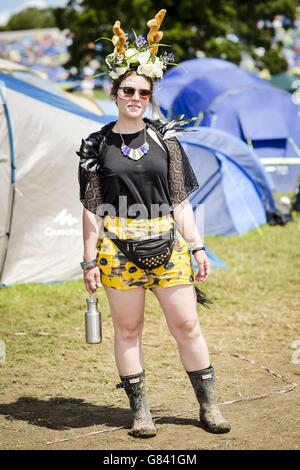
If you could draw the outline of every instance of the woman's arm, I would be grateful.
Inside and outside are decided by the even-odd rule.
[[[85,208],[83,208],[83,242],[84,246],[83,259],[84,261],[88,261],[94,259],[96,255],[96,246],[101,228],[103,224],[103,218],[96,215]]]
[[[194,248],[203,246],[203,242],[200,235],[197,227],[194,213],[191,205],[188,199],[186,199],[179,204],[175,206],[173,214],[174,215],[174,219],[181,234],[187,243],[190,250]],[[206,281],[208,279],[211,270],[209,261],[204,250],[195,252],[194,256],[198,266],[198,272],[196,275],[196,280],[200,282]]]
[[[83,210],[83,246],[84,244],[83,259],[85,261],[90,261],[96,259],[96,247],[100,231],[102,227],[103,223],[103,218],[96,215],[85,208]],[[84,270],[84,280],[87,291],[91,293],[95,292],[97,288],[101,286],[100,273],[98,266]]]
[[[174,219],[182,236],[183,236],[191,250],[197,243],[197,246],[203,246],[203,243],[197,227],[195,218],[193,210],[191,205],[188,199],[185,200],[175,206],[174,211]]]

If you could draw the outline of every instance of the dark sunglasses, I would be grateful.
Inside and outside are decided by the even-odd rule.
[[[135,91],[138,91],[140,98],[145,99],[150,98],[152,94],[152,91],[148,89],[137,89],[133,87],[129,87],[123,86],[125,87],[119,87],[119,89],[123,91],[124,96],[129,98],[135,95]]]

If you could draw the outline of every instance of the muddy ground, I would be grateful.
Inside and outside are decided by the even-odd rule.
[[[279,251],[274,254],[268,235],[245,237],[241,251],[228,239],[215,240],[213,249],[226,252],[226,261],[231,264],[230,270],[217,270],[205,288],[208,295],[214,299],[214,305],[208,310],[199,307],[199,319],[211,353],[211,361],[217,371],[217,395],[223,412],[232,425],[231,433],[224,435],[209,434],[197,425],[198,407],[189,381],[181,365],[174,340],[168,331],[160,306],[152,293],[147,292],[144,337],[145,366],[149,399],[158,430],[157,437],[145,440],[138,440],[126,435],[131,422],[128,403],[123,390],[114,388],[119,381],[114,361],[112,324],[104,291],[98,292],[103,321],[103,342],[99,345],[86,345],[84,338],[83,318],[85,293],[81,281],[49,286],[18,286],[1,291],[2,301],[0,337],[6,343],[6,360],[0,367],[0,449],[7,449],[218,449],[300,449],[300,388],[292,385],[300,383],[300,357],[299,234],[299,223],[296,232],[293,226],[290,239],[283,231],[277,231]]]

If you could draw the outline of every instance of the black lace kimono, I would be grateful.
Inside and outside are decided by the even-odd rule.
[[[84,207],[95,214],[101,215],[100,206],[105,203],[101,188],[101,164],[104,156],[107,149],[106,138],[111,131],[115,123],[113,122],[101,128],[100,131],[90,134],[86,140],[82,140],[80,150],[76,153],[80,157],[79,170],[80,200]],[[179,142],[174,135],[174,128],[168,124],[144,119],[146,125],[155,132],[160,142],[165,149],[168,157],[168,184],[170,197],[173,209],[177,205],[186,199],[192,192],[198,188],[197,180],[188,158]]]

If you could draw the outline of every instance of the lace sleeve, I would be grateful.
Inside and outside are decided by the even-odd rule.
[[[182,115],[167,124],[160,121],[152,121],[148,119],[145,119],[149,127],[156,131],[162,142],[166,147],[169,159],[168,183],[170,196],[173,208],[189,197],[189,195],[199,187],[196,176],[194,172],[187,156],[182,146],[176,137],[176,130],[184,131],[189,129],[180,128],[181,126],[189,124],[194,120],[194,118],[187,120]]]
[[[199,187],[197,179],[186,154],[180,142],[174,137],[169,139],[163,140],[168,150],[170,160],[169,165],[169,173],[168,177],[170,196],[172,202],[173,208],[184,200],[195,190]]]
[[[95,173],[90,172],[86,170],[80,165],[79,166],[78,176],[80,188],[80,200],[84,207],[95,214],[100,215],[101,213],[100,208],[103,203],[103,199],[101,187],[101,181],[99,176]]]
[[[80,200],[84,207],[95,214],[100,215],[100,207],[103,203],[103,195],[101,186],[100,171],[99,167],[100,163],[99,155],[100,147],[99,137],[98,132],[90,135],[87,139],[82,140],[81,146],[77,154],[80,158],[78,174],[78,177],[80,189]]]

